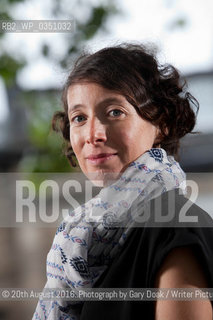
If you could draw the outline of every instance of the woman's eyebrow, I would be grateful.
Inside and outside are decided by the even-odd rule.
[[[99,102],[96,106],[96,107],[100,107],[106,105],[108,105],[114,103],[120,104],[124,102],[120,99],[115,97],[109,97],[111,98],[107,98]],[[69,113],[79,108],[84,108],[87,106],[83,104],[77,104],[69,108]]]
[[[111,98],[107,98],[103,100],[97,104],[97,107],[100,107],[104,105],[107,105],[115,103],[119,104],[123,103],[122,99],[121,99],[114,97],[109,97]]]
[[[69,109],[69,112],[73,111],[81,107],[86,107],[82,104],[77,104],[73,106],[67,109]]]

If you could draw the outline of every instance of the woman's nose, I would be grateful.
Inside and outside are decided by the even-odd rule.
[[[100,142],[104,142],[107,140],[106,131],[106,127],[99,119],[95,118],[88,121],[87,134],[86,143],[96,144]]]

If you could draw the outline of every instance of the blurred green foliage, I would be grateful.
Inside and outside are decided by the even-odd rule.
[[[18,71],[19,70],[26,65],[25,64],[24,60],[20,61],[18,61],[11,56],[5,53],[0,56],[0,74],[4,81],[7,87],[10,87],[15,84],[16,80],[16,76]]]
[[[29,151],[25,152],[18,169],[27,172],[59,172],[72,170],[66,158],[62,153],[62,149],[63,141],[62,137],[51,131],[51,120],[54,112],[61,109],[60,94],[57,90],[33,91],[22,92],[22,106],[26,109],[28,124],[28,137],[30,145]],[[42,45],[40,49],[40,56],[44,57],[54,65],[62,67],[62,71],[67,72],[71,66],[70,61],[73,61],[78,56],[87,40],[92,39],[100,29],[107,34],[107,28],[106,23],[108,18],[114,14],[118,14],[119,12],[115,5],[113,0],[103,0],[96,6],[87,0],[72,0],[69,7],[66,0],[52,0],[50,9],[51,19],[75,19],[76,31],[72,34],[65,33],[61,35],[67,45],[63,47],[67,49],[63,56],[59,58],[51,49],[49,42]],[[14,54],[16,52],[10,52],[3,44],[6,34],[0,33],[0,75],[8,88],[17,86],[17,73],[28,64],[26,57]],[[15,7],[31,0],[0,0],[0,20],[14,20]],[[79,10],[87,13],[83,22],[79,17]],[[29,19],[23,16],[23,19]]]
[[[63,144],[64,144],[62,136],[54,132],[51,128],[51,120],[54,112],[59,109],[60,105],[59,100],[60,96],[59,92],[50,90],[40,92],[34,91],[30,91],[22,93],[22,97],[23,105],[30,106],[27,110],[28,126],[28,130],[31,146],[31,152],[23,157],[19,166],[20,171],[39,172],[66,172],[72,170],[69,163],[63,152]]]

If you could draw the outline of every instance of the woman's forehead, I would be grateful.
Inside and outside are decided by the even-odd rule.
[[[98,92],[105,93],[103,94],[109,95],[113,93],[114,94],[121,95],[121,93],[115,90],[111,89],[105,87],[100,84],[94,82],[86,81],[87,80],[71,84],[68,89],[67,92],[70,93],[83,91]]]
[[[120,93],[113,90],[108,89],[98,84],[92,83],[81,83],[72,85],[68,88],[67,95],[67,99],[69,107],[69,108],[74,109],[80,104],[84,104],[88,102],[93,101],[96,103],[103,103],[101,102],[110,103],[122,103],[126,101],[126,98]]]

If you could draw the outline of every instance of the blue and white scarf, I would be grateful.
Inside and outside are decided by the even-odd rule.
[[[135,221],[137,221],[142,209],[147,202],[152,199],[159,196],[163,193],[176,188],[185,189],[185,175],[179,165],[172,156],[167,156],[165,150],[158,148],[152,148],[130,164],[123,174],[118,178],[116,182],[102,189],[98,195],[83,205],[74,210],[61,224],[57,231],[51,248],[47,256],[47,282],[44,288],[55,288],[72,289],[76,290],[93,287],[102,274],[109,266],[127,240]],[[40,299],[32,319],[47,320],[71,320],[76,320],[80,318],[80,307],[76,308],[77,304],[82,304],[73,301],[57,300],[44,300]],[[132,207],[137,208],[132,211]]]

